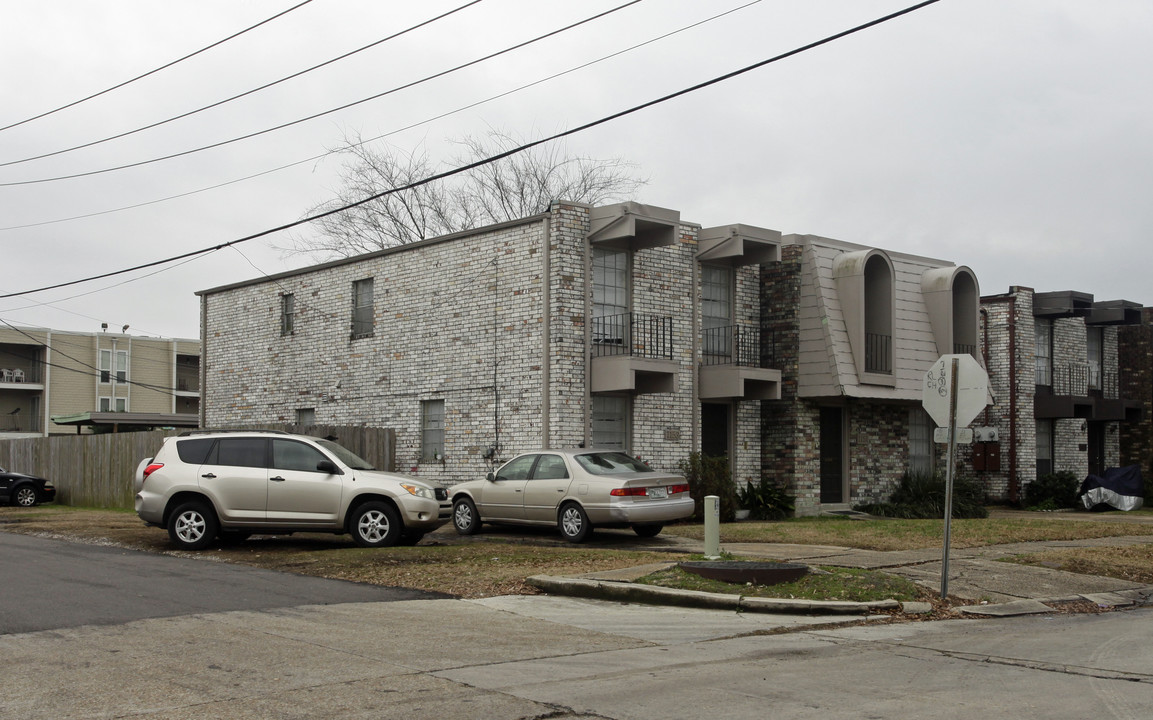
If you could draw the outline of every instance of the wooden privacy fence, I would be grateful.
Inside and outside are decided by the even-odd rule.
[[[128,432],[93,435],[68,435],[8,440],[0,440],[0,468],[47,478],[57,487],[57,503],[73,506],[128,509],[134,508],[134,476],[139,462],[154,455],[165,437],[180,433],[175,431]],[[332,438],[379,469],[392,471],[395,461],[395,434],[391,429],[351,426],[306,426],[266,425],[259,428]]]

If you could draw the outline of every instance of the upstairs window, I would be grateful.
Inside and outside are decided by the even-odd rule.
[[[1103,345],[1103,328],[1094,326],[1086,327],[1088,375],[1088,388],[1096,390],[1102,390]]]
[[[733,283],[734,274],[732,268],[709,265],[701,265],[701,277],[703,348],[704,354],[725,356],[732,355],[731,328],[733,324]]]
[[[99,361],[100,383],[126,383],[128,368],[128,351],[99,350]]]
[[[622,344],[627,335],[629,306],[628,292],[629,286],[629,254],[625,251],[600,248],[594,248],[592,269],[593,311],[593,342]]]
[[[1035,385],[1047,387],[1052,386],[1052,321],[1048,319],[1035,319]]]
[[[868,258],[864,273],[865,371],[870,373],[885,374],[893,374],[893,290],[894,282],[891,267],[881,255]]]
[[[280,332],[282,336],[293,335],[295,328],[295,296],[291,293],[281,294]]]
[[[353,296],[351,326],[351,339],[370,337],[373,333],[373,278],[367,278],[353,282]]]

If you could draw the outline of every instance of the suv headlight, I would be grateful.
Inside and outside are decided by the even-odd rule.
[[[415,496],[433,500],[435,500],[435,494],[432,488],[427,486],[410,483],[401,483],[401,487],[409,493]]]

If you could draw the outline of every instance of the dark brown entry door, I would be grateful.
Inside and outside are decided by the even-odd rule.
[[[729,456],[730,438],[730,406],[725,404],[709,403],[703,403],[701,415],[702,424],[701,433],[701,451],[703,455],[714,457],[725,457]]]
[[[1105,470],[1105,422],[1089,422],[1087,427],[1088,433],[1088,472],[1093,475],[1102,476]]]
[[[820,409],[820,475],[821,479],[820,496],[821,503],[837,504],[845,502],[843,487],[844,470],[843,455],[843,409],[830,407]]]

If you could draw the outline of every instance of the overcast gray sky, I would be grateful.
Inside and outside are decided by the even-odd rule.
[[[1147,273],[1153,265],[1153,131],[1153,3],[1143,0],[943,0],[907,16],[569,138],[572,154],[628,159],[649,182],[637,199],[681,211],[682,219],[708,226],[738,222],[940,258],[973,268],[986,295],[1020,285],[1153,304]],[[263,130],[395,88],[612,8],[626,0],[485,0],[434,24],[318,71],[206,112],[93,147],[0,168],[0,293],[20,292],[190,252],[291,222],[333,193],[340,159],[321,159],[216,188],[209,188],[322,154],[347,135],[380,136],[405,151],[419,146],[447,162],[455,151],[447,139],[497,128],[531,139],[562,131],[763,60],[914,4],[887,0],[762,0],[722,18],[540,85],[401,132],[396,131],[744,5],[748,0],[645,0],[567,33],[431,82],[279,131],[174,159],[80,178],[29,183],[149,160]],[[104,96],[0,132],[0,163],[9,163],[116,135],[215,102],[317,64],[464,4],[466,0],[314,0],[303,7],[203,54]],[[38,115],[156,68],[291,7],[297,0],[58,1],[7,4],[0,29],[1,127]],[[13,324],[89,331],[130,325],[130,334],[199,337],[197,291],[309,264],[307,257],[283,257],[274,238],[251,241],[183,264],[0,301],[0,319]]]

